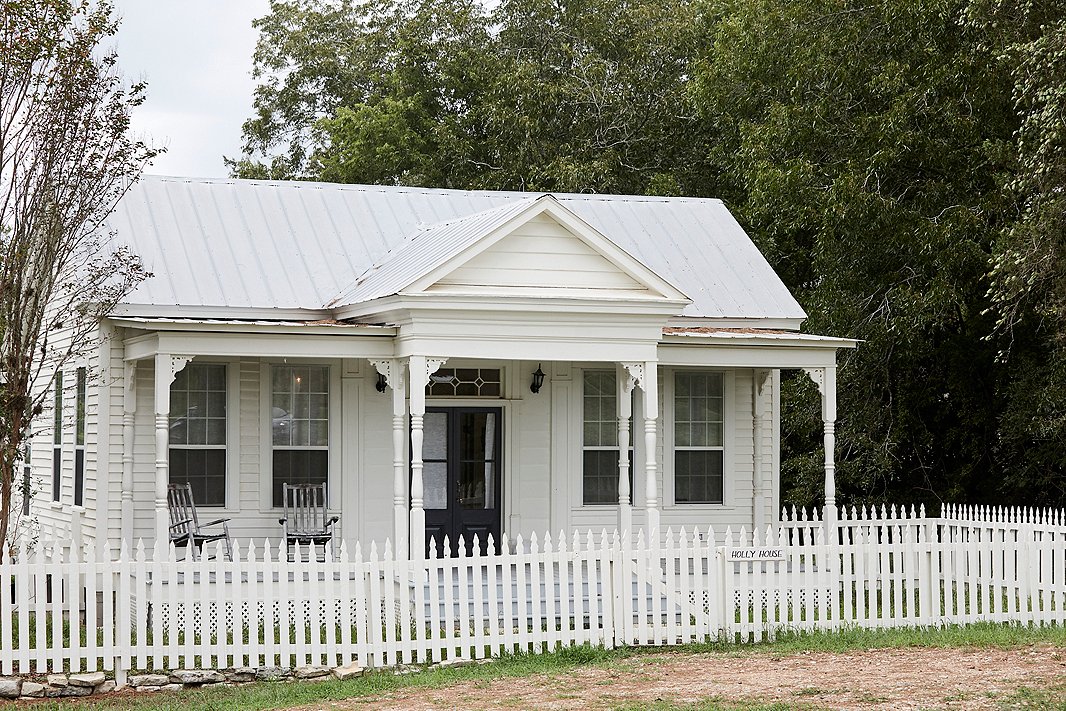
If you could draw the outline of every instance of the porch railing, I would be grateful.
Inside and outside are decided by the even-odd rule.
[[[1061,512],[1040,517],[999,517],[966,511],[935,518],[868,516],[848,524],[846,535],[826,536],[822,527],[807,525],[801,541],[789,521],[766,532],[698,530],[665,531],[657,542],[605,533],[501,541],[504,554],[397,561],[390,547],[347,550],[321,561],[304,551],[303,561],[289,562],[281,549],[235,545],[234,560],[182,559],[172,547],[156,553],[63,545],[19,550],[14,558],[0,561],[0,664],[3,674],[112,669],[121,679],[127,670],[284,666],[387,665],[489,657],[506,652],[537,652],[574,644],[667,645],[716,639],[751,642],[798,630],[962,624],[984,620],[1045,625],[1066,623],[1066,529]]]

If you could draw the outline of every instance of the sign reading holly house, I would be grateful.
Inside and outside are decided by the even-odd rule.
[[[778,547],[756,547],[754,548],[729,548],[726,553],[728,561],[736,563],[759,561],[782,561],[786,560],[786,553],[785,549]]]

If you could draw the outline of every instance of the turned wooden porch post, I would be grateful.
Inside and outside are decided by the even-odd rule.
[[[120,510],[121,514],[121,539],[132,552],[134,543],[133,539],[134,507],[133,493],[134,471],[134,448],[136,408],[136,379],[137,361],[126,361],[124,367],[122,451],[121,498]]]
[[[393,469],[394,478],[393,491],[394,524],[393,543],[397,558],[409,555],[408,538],[409,524],[408,520],[407,473],[405,453],[406,443],[405,423],[407,406],[406,395],[406,380],[404,374],[405,364],[399,359],[370,360],[378,373],[383,376],[392,394],[392,409]]]
[[[620,363],[616,369],[618,413],[618,431],[619,469],[618,495],[619,509],[618,515],[619,533],[627,535],[632,534],[632,509],[630,443],[632,408],[632,393],[637,381],[631,371],[635,364]]]
[[[167,499],[167,488],[169,481],[169,440],[170,388],[177,374],[192,360],[192,356],[175,355],[160,353],[155,356],[154,390],[155,428],[155,533],[157,550],[163,550],[169,543],[169,515]]]
[[[818,387],[821,397],[823,428],[824,462],[825,478],[824,487],[825,505],[823,519],[828,533],[834,532],[838,517],[835,492],[835,422],[837,415],[836,392],[836,366],[828,366],[823,368],[808,368],[804,369]]]
[[[426,389],[430,376],[445,363],[447,359],[431,358],[416,355],[410,357],[408,364],[410,389],[411,449],[411,501],[409,547],[411,559],[418,560],[424,557],[426,548],[425,530],[423,459],[424,419],[426,407]]]

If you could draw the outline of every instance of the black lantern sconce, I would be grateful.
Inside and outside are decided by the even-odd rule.
[[[533,393],[539,393],[544,382],[545,374],[542,370],[539,363],[537,370],[532,373],[532,381],[530,387],[530,391]]]
[[[385,393],[387,386],[387,382],[386,378],[384,374],[378,373],[375,388],[379,393]]]

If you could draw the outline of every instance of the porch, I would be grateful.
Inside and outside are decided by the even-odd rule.
[[[340,516],[335,545],[393,541],[396,558],[424,556],[426,539],[527,537],[537,531],[622,530],[654,539],[669,527],[764,527],[778,520],[778,394],[781,369],[802,368],[819,386],[823,405],[827,515],[834,516],[835,351],[854,342],[792,333],[696,328],[658,329],[633,342],[605,337],[600,341],[536,338],[515,342],[437,340],[432,351],[443,356],[405,355],[395,328],[342,323],[314,324],[118,319],[112,369],[123,372],[122,427],[112,451],[121,451],[121,479],[111,500],[118,526],[108,538],[113,548],[143,539],[149,547],[168,534],[167,483],[190,480],[211,494],[198,502],[205,516],[229,519],[234,538],[276,542],[281,533],[276,499],[284,465],[298,482],[320,477],[328,485],[330,514]],[[688,477],[681,492],[680,451],[710,470]],[[682,379],[692,376],[708,391],[698,395],[681,393]],[[189,378],[196,372],[200,383],[215,382],[190,391]],[[184,435],[203,422],[203,440]],[[702,416],[678,410],[694,404],[704,408]],[[544,376],[533,390],[535,372]]]

